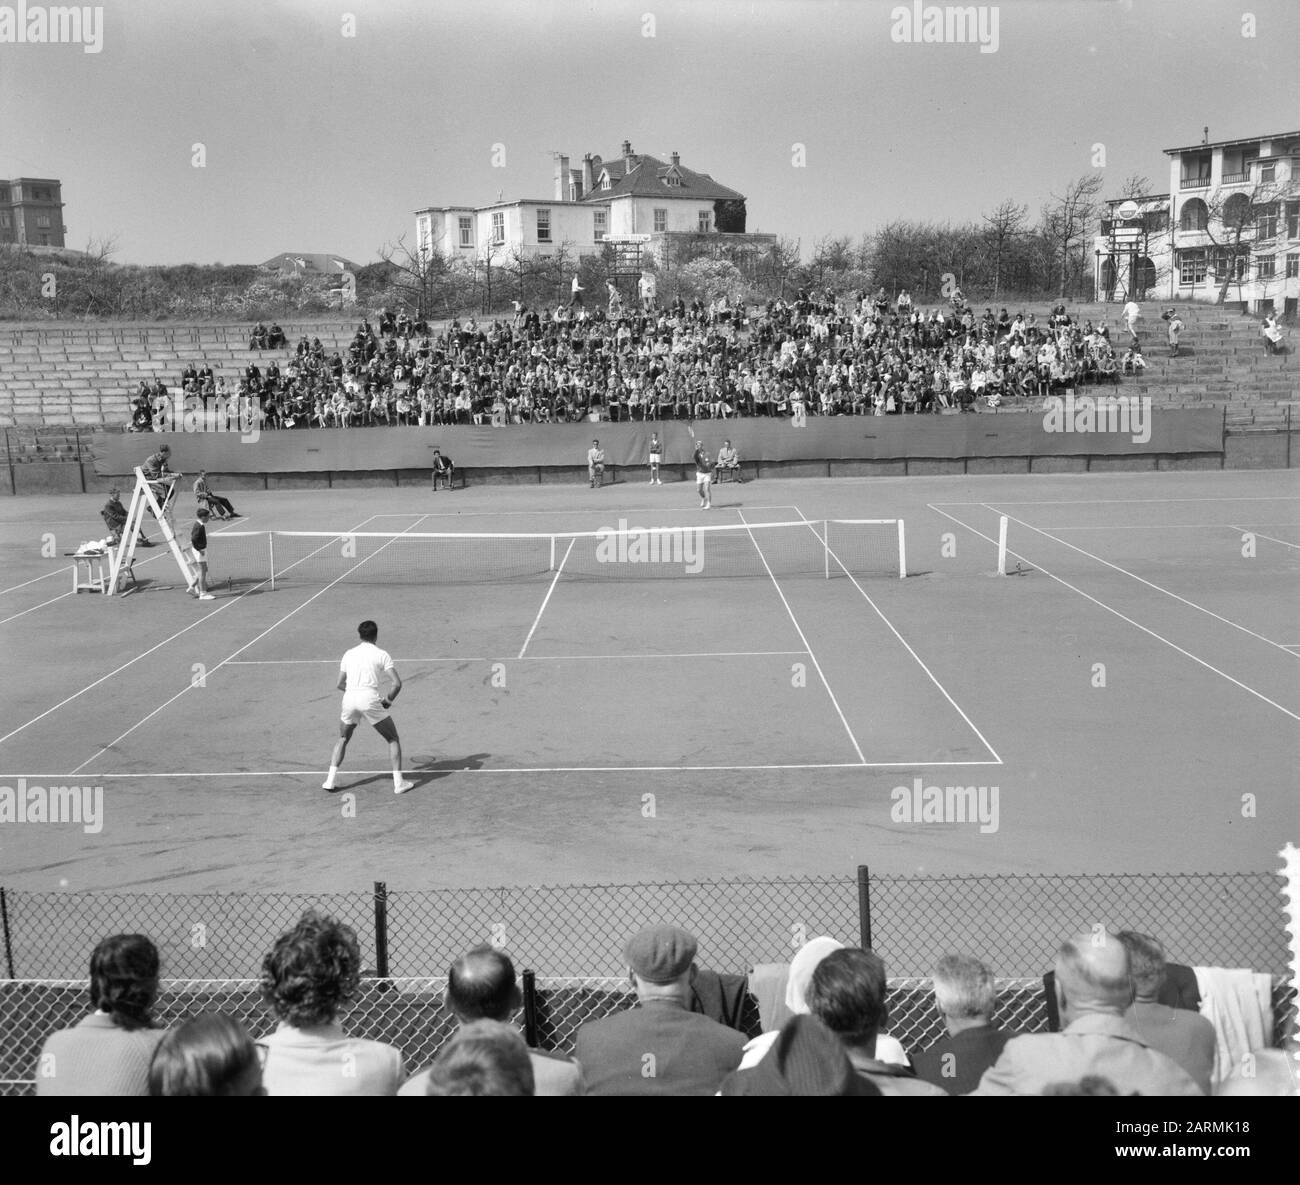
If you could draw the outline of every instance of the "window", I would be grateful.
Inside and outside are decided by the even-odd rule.
[[[1289,239],[1300,239],[1300,201],[1288,201],[1285,208],[1286,212],[1286,234]]]
[[[1270,184],[1274,182],[1275,178],[1275,163],[1271,161],[1261,164],[1260,179],[1261,183]]]
[[[34,200],[42,200],[47,201],[51,200],[51,190],[44,188],[39,188],[34,190],[32,196]]]
[[[1258,280],[1266,280],[1273,279],[1276,275],[1276,256],[1262,256],[1257,259],[1257,265],[1256,272]]]
[[[1193,198],[1183,204],[1180,218],[1179,229],[1184,232],[1206,231],[1208,224],[1208,209],[1204,201],[1198,198]]]
[[[605,209],[598,209],[593,212],[593,237],[595,241],[600,241],[606,234],[608,230],[608,211]]]
[[[538,209],[536,213],[536,219],[537,239],[538,243],[549,243],[551,239],[551,209]],[[501,241],[501,239],[496,239],[495,214],[494,216],[494,240]]]
[[[1257,239],[1270,239],[1275,238],[1277,233],[1278,211],[1277,203],[1271,203],[1255,207],[1257,234]]]
[[[40,241],[39,245],[47,246],[50,245],[50,236],[47,234],[41,234],[39,237]]]
[[[1300,277],[1300,253],[1288,253],[1285,258],[1285,278],[1290,279]]]
[[[1168,230],[1168,210],[1153,210],[1142,215],[1143,226],[1148,233],[1159,233]]]
[[[711,212],[706,210],[701,210],[698,214],[698,229],[700,233],[707,233],[711,231]]]
[[[11,226],[11,217],[9,212],[5,211],[0,211],[0,227],[7,228]]]
[[[1202,250],[1179,252],[1179,276],[1181,285],[1193,285],[1205,282],[1207,272],[1206,263],[1206,253]]]
[[[1226,229],[1235,231],[1247,227],[1252,217],[1252,207],[1249,199],[1245,193],[1234,193],[1225,202],[1222,209],[1222,221]]]
[[[459,232],[459,243],[462,248],[473,247],[473,219],[469,216],[459,216],[458,220]]]
[[[1214,279],[1221,282],[1225,277],[1231,281],[1241,281],[1245,278],[1247,262],[1246,252],[1237,253],[1224,249],[1215,252],[1213,263]]]
[[[679,174],[671,172],[664,178],[665,185],[672,187],[680,187],[682,182]]]
[[[666,208],[656,208],[653,212],[653,229],[654,233],[664,233],[666,230],[667,212]]]
[[[602,174],[601,189],[606,191],[612,189],[612,184],[608,174]]]
[[[1181,174],[1181,187],[1185,189],[1208,187],[1210,183],[1211,169],[1211,157],[1209,153],[1182,157]]]
[[[491,241],[495,244],[502,244],[505,240],[504,211],[493,211],[491,217]],[[540,221],[540,210],[539,213],[539,237],[541,232]]]
[[[49,216],[41,214],[36,216],[36,224],[38,228],[49,228],[50,224]]]

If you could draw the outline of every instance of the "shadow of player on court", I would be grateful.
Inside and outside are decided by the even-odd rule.
[[[405,776],[414,783],[414,793],[429,784],[448,777],[457,772],[482,769],[491,754],[485,753],[476,753],[462,757],[429,758],[410,762],[404,769]],[[362,776],[346,785],[339,784],[326,793],[336,794],[344,791],[353,791],[372,785],[392,786],[392,777],[391,773],[377,773]],[[340,770],[340,777],[344,776],[345,771]]]

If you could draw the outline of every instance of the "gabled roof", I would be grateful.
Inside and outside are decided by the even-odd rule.
[[[357,270],[358,265],[340,255],[308,253],[284,252],[259,265],[265,269],[289,271],[298,270],[314,273],[336,275],[348,270]]]
[[[611,189],[600,189],[598,173],[592,191],[579,199],[584,203],[599,202],[626,195],[682,198],[698,200],[744,200],[744,195],[715,181],[707,174],[694,171],[679,164],[671,165],[649,155],[635,156],[633,167],[628,170],[622,157],[604,160],[601,167],[610,177]],[[663,179],[671,173],[680,178],[681,185],[666,185]]]

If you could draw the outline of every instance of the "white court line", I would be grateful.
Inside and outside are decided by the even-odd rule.
[[[927,665],[898,631],[875,602],[867,593],[834,551],[821,540],[827,552],[841,568],[866,601],[925,673],[944,697],[957,712],[993,757],[993,763],[1002,765],[1002,760],[992,746],[956,701],[947,691]],[[811,520],[808,527],[817,536]],[[800,515],[807,520],[807,516],[800,511]]]
[[[423,769],[408,766],[407,775],[464,773],[489,775],[499,774],[576,773],[599,772],[676,772],[777,771],[831,769],[960,767],[997,765],[1002,763],[986,760],[956,761],[935,761],[924,759],[915,761],[726,765],[636,765],[614,766],[462,767]],[[248,778],[301,776],[320,778],[327,770],[286,769],[267,771],[198,771],[176,772],[86,772],[82,777],[95,780],[231,778]],[[23,772],[19,773],[0,773],[0,779],[10,782],[19,778],[48,780],[70,776],[65,774]],[[343,770],[348,776],[392,775],[392,769],[379,770]]]
[[[1115,609],[1088,593],[1048,570],[1040,564],[1008,548],[1007,554],[1063,585],[1103,609],[1159,641],[1203,667],[1218,675],[1293,719],[1300,721],[1300,715],[1286,708],[1175,643]],[[957,518],[938,508],[937,504],[927,504],[928,508],[940,514],[996,547],[996,540]]]
[[[517,658],[522,660],[526,650],[539,624],[560,577],[576,539],[571,538],[561,562],[549,587]]]
[[[1245,528],[1227,524],[1226,527],[1236,532],[1243,533],[1247,532],[1270,541],[1278,543],[1289,548],[1300,549],[1300,544],[1284,540],[1268,535],[1248,527]],[[1271,526],[1275,524],[1268,523],[1261,525],[1265,525]],[[1293,525],[1291,524],[1278,524],[1281,525]]]
[[[798,650],[778,651],[739,651],[717,652],[540,655],[525,656],[521,661],[559,661],[665,659],[730,657],[758,657],[803,655],[805,651]],[[520,661],[520,657],[499,656],[483,657],[404,657],[394,657],[394,663],[483,663]],[[337,663],[337,659],[291,659],[287,660],[235,660],[226,665],[332,665]]]
[[[1101,499],[1058,500],[1000,500],[1001,505],[1033,506],[1048,505],[1093,505],[1126,504],[1247,501],[1300,501],[1300,496],[1224,496],[1222,497],[1165,498]],[[942,501],[926,504],[933,508],[944,506],[986,506],[987,502],[971,501]]]
[[[859,765],[866,765],[866,759],[830,686],[815,655],[812,650],[793,612],[754,535],[742,513],[738,511],[753,544],[802,642],[853,745],[859,759]]]
[[[64,593],[49,599],[30,608],[0,620],[0,625],[6,624],[38,609],[75,594],[77,590],[69,590]],[[62,575],[67,575],[66,570]]]
[[[1073,525],[1056,525],[1040,526],[1036,528],[1045,531],[1093,531],[1191,529],[1212,529],[1219,528],[1239,530],[1244,528],[1238,528],[1228,523],[1194,523],[1190,524],[1109,524],[1085,526]],[[1294,526],[1300,529],[1300,524],[1288,521],[1277,523],[1266,522],[1259,525],[1270,526]]]
[[[1047,533],[1044,529],[1033,526],[1013,516],[1006,516],[1012,521],[1056,542],[1080,554],[1108,567],[1211,617],[1271,646],[1283,649],[1276,643],[1252,630],[1182,596],[1077,546]],[[986,509],[995,514],[1003,514],[995,507],[986,503]]]
[[[391,545],[400,534],[359,561],[281,618],[208,671],[208,675],[214,674],[232,659],[252,646],[326,592],[352,572]],[[73,770],[68,776],[79,774],[89,763],[107,752],[137,729],[161,712],[193,688],[195,684],[191,682],[174,695],[165,701]],[[420,516],[412,526],[411,530],[423,520]]]
[[[200,618],[83,688],[0,738],[1,745],[22,731],[103,683],[184,634],[204,623],[213,616],[227,609],[238,602],[248,593],[262,586],[258,584],[233,598],[223,599],[221,604]],[[371,520],[366,518],[361,525]]]

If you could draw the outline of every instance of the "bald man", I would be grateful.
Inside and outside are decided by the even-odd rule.
[[[1085,1076],[1100,1076],[1112,1082],[1121,1094],[1198,1096],[1204,1093],[1190,1075],[1174,1061],[1150,1046],[1124,1016],[1134,999],[1128,949],[1115,935],[1086,931],[1061,945],[1055,963],[1055,989],[1063,1031],[1018,1037],[1008,1041],[996,1063],[985,1072],[973,1095],[1041,1095],[1050,1084],[1077,1082]]]
[[[512,962],[507,955],[489,946],[483,946],[462,954],[449,968],[445,1002],[461,1029],[480,1021],[493,1021],[508,1024],[524,1004]],[[582,1068],[574,1059],[563,1055],[529,1048],[528,1055],[532,1066],[535,1096],[581,1095],[585,1093]],[[431,1075],[431,1067],[410,1079],[398,1092],[401,1096],[425,1096]]]

